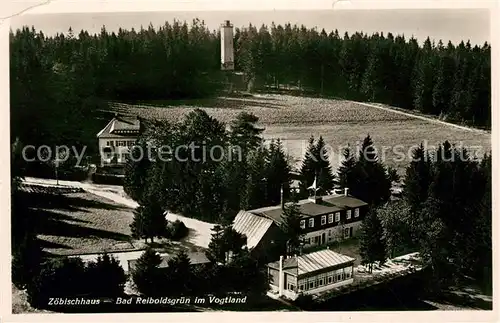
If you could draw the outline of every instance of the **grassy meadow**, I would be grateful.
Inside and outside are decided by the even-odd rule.
[[[138,115],[147,119],[166,119],[173,122],[182,120],[183,116],[196,108],[202,108],[210,115],[227,124],[228,124],[242,111],[250,112],[259,117],[260,126],[265,129],[263,136],[267,140],[280,138],[294,165],[299,166],[307,147],[307,142],[310,136],[323,136],[330,149],[331,164],[335,169],[340,161],[342,148],[347,145],[356,146],[369,134],[385,164],[396,168],[401,175],[409,161],[412,148],[422,142],[429,147],[435,146],[447,139],[454,144],[473,148],[481,156],[486,152],[491,150],[491,136],[489,132],[463,129],[385,110],[375,108],[348,101],[320,98],[300,97],[284,95],[258,95],[258,96],[239,98],[223,98],[176,102],[137,102],[133,104],[113,103],[114,111],[128,115]]]

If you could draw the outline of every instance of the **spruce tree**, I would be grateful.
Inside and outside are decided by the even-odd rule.
[[[193,285],[194,279],[192,269],[189,257],[185,251],[183,249],[172,258],[168,260],[168,267],[166,273],[166,280],[164,284],[166,287],[167,285],[166,292],[169,295],[174,295],[176,296],[189,294],[193,289],[198,287]]]
[[[144,192],[146,191],[149,172],[151,164],[148,154],[147,145],[144,143],[140,143],[139,145],[131,147],[130,156],[127,161],[125,167],[125,177],[123,186],[125,191],[130,197],[136,201],[140,201]]]
[[[286,204],[283,210],[280,227],[284,234],[285,242],[287,247],[286,251],[287,255],[291,255],[299,253],[302,241],[303,234],[302,233],[303,229],[300,227],[301,217],[299,206],[296,202],[292,201],[292,202]]]
[[[342,188],[351,188],[351,189],[357,185],[356,181],[359,179],[356,173],[357,167],[357,162],[354,155],[351,151],[351,147],[348,147],[343,150],[343,159],[337,173],[338,181],[338,185]]]
[[[246,185],[244,199],[244,209],[249,210],[257,208],[266,205],[271,205],[270,200],[267,194],[267,171],[268,165],[266,160],[267,158],[267,149],[257,149],[249,155],[249,173]]]
[[[378,206],[388,201],[391,195],[391,191],[392,183],[386,168],[381,161],[380,161],[370,136],[368,135],[364,140],[359,152],[358,158],[356,164],[356,177],[355,184],[350,187],[350,191],[353,196],[360,199],[373,206]]]
[[[149,296],[157,295],[160,291],[158,286],[162,286],[162,282],[164,279],[159,268],[162,261],[161,257],[151,248],[147,248],[139,258],[136,263],[132,271],[132,278],[135,285],[140,293]]]
[[[377,215],[377,212],[373,209],[371,209],[364,219],[361,226],[360,245],[360,256],[361,254],[363,264],[368,264],[370,273],[372,273],[373,263],[377,261],[383,264],[387,258],[386,255],[386,243],[383,232],[383,228],[380,220]]]
[[[428,197],[429,192],[429,188],[432,178],[431,171],[432,173],[432,167],[429,154],[424,149],[423,144],[419,144],[421,145],[412,152],[412,160],[406,169],[405,183],[404,184],[403,195],[412,210],[418,210]]]
[[[159,194],[153,190],[149,192],[146,197],[144,197],[139,206],[134,210],[134,220],[130,225],[133,237],[138,238],[144,238],[146,243],[149,237],[153,243],[154,237],[160,237],[164,235],[166,229],[167,221],[165,218],[164,209]]]
[[[291,180],[290,175],[291,170],[281,142],[280,140],[272,141],[270,144],[269,150],[267,155],[268,157],[266,171],[266,175],[267,185],[266,190],[268,202],[269,205],[278,205],[281,201],[281,190],[283,190],[284,198],[288,198],[289,194]]]
[[[315,149],[317,156],[316,173],[318,174],[318,178],[317,185],[319,186],[319,190],[320,194],[328,194],[332,190],[334,186],[334,182],[335,178],[332,171],[332,166],[331,166],[327,149],[326,144],[322,136],[320,136],[316,144]]]
[[[317,162],[316,155],[317,157],[316,150],[316,146],[314,142],[314,138],[312,135],[309,140],[307,149],[300,171],[300,176],[301,178],[299,186],[301,196],[306,196],[307,198],[308,193],[307,188],[312,185],[317,175],[315,165]]]
[[[92,285],[91,289],[93,295],[100,297],[113,297],[120,296],[124,291],[124,287],[127,279],[124,270],[118,261],[112,256],[106,253],[101,256],[99,256],[95,262],[91,262],[87,264],[86,273],[88,283]]]

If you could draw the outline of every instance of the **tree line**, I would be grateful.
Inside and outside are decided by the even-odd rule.
[[[132,157],[128,160],[125,170],[124,190],[131,197],[140,203],[141,207],[153,208],[155,204],[161,209],[214,223],[231,223],[237,212],[243,209],[250,209],[268,205],[279,205],[281,198],[281,189],[288,194],[290,183],[290,168],[287,157],[279,140],[264,145],[260,135],[263,130],[256,126],[258,120],[254,115],[243,112],[231,123],[228,130],[223,123],[211,117],[204,110],[198,109],[185,116],[184,120],[174,124],[164,121],[151,122],[138,141],[138,145],[131,150]],[[172,152],[165,151],[160,151],[167,146]],[[151,228],[159,228],[152,224]],[[154,237],[153,233],[147,237]]]
[[[11,132],[13,140],[18,137],[24,144],[35,144],[88,146],[88,154],[95,153],[95,135],[110,116],[103,116],[108,101],[162,100],[180,98],[204,97],[218,94],[226,79],[220,70],[220,35],[218,31],[210,31],[199,19],[190,23],[175,21],[156,28],[151,27],[110,32],[103,27],[100,33],[92,35],[83,30],[76,35],[71,29],[66,35],[47,36],[33,28],[24,27],[10,33]],[[427,39],[420,47],[416,39],[380,33],[370,35],[359,33],[339,35],[338,31],[329,32],[290,24],[256,27],[250,24],[247,28],[235,28],[235,69],[244,72],[249,87],[255,90],[266,90],[292,85],[315,94],[333,95],[340,98],[376,101],[435,115],[441,118],[483,127],[490,127],[490,45],[486,43],[481,47],[462,42],[457,45],[449,42],[445,45],[440,41],[436,44]]]
[[[330,32],[290,24],[280,25],[258,27],[251,25],[241,29],[236,29],[235,38],[236,50],[235,57],[236,68],[245,72],[247,79],[254,88],[262,90],[271,88],[278,89],[291,85],[314,94],[332,95],[341,98],[374,101],[437,116],[450,121],[467,123],[474,126],[489,127],[491,103],[490,86],[491,47],[487,42],[482,46],[472,46],[469,41],[456,44],[449,42],[445,45],[441,39],[436,43],[427,38],[421,47],[414,37],[407,39],[402,35],[375,33],[371,35],[360,32],[341,36],[337,30]]]
[[[456,147],[446,141],[433,151],[425,151],[422,145],[414,150],[411,163],[407,166],[404,187],[401,199],[393,200],[372,209],[362,223],[362,233],[360,237],[360,252],[364,262],[371,267],[374,262],[384,263],[386,259],[412,251],[418,251],[426,266],[431,268],[432,276],[428,286],[434,291],[464,283],[478,284],[485,291],[491,293],[492,283],[492,229],[491,178],[492,174],[491,155],[486,155],[479,161],[470,157],[466,149]]]

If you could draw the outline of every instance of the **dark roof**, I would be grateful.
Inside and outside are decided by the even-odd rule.
[[[233,229],[239,233],[245,235],[247,239],[247,247],[251,249],[258,245],[258,244],[273,223],[273,221],[267,218],[256,215],[246,211],[241,210],[236,216],[233,222]]]
[[[355,258],[350,257],[333,251],[329,249],[322,250],[311,253],[284,259],[283,264],[283,270],[286,272],[296,276],[321,270],[326,268],[333,267],[345,264],[346,265],[354,262]],[[268,264],[269,267],[279,270],[279,260]]]
[[[188,252],[187,254],[190,260],[190,264],[193,265],[208,263],[210,262],[208,258],[206,256],[204,252]],[[175,255],[161,255],[162,262],[160,263],[159,268],[167,268],[168,266],[168,261],[173,258],[174,258]],[[133,260],[128,260],[129,271],[132,271],[134,269],[137,262],[137,258]]]
[[[367,205],[367,203],[351,196],[340,195],[336,196],[324,196],[321,202],[315,203],[307,199],[299,201],[298,204],[300,211],[303,217],[308,217],[340,211],[349,208],[354,208]],[[281,206],[270,206],[248,211],[248,212],[269,218],[278,223],[281,223],[281,219],[282,211]]]
[[[136,118],[125,117],[119,116],[115,116],[97,135],[97,137],[100,138],[123,136],[138,135],[140,130],[140,119]]]
[[[354,208],[368,205],[368,203],[349,195],[348,196],[342,195],[338,195],[340,196],[324,197],[324,201],[338,206],[344,208]]]

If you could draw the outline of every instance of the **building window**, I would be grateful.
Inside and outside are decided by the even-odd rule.
[[[334,277],[330,276],[328,278],[328,284],[332,284],[333,278]]]
[[[359,217],[359,208],[356,208],[354,213],[354,217],[357,218]]]
[[[350,230],[349,228],[345,228],[344,231],[344,238],[349,238],[350,236]]]
[[[303,291],[304,289],[304,285],[300,285],[299,287],[299,291]]]
[[[319,287],[323,286],[324,284],[324,279],[319,279]]]
[[[351,210],[347,210],[346,217],[347,219],[351,219],[351,213],[352,211]]]
[[[309,227],[314,227],[314,218],[310,218],[309,221]]]
[[[294,285],[289,283],[287,287],[287,289],[291,291],[295,291],[295,286]]]
[[[350,277],[350,272],[347,272],[346,274],[346,278],[349,279]]]
[[[301,220],[300,222],[300,226],[303,230],[305,227],[305,220]]]
[[[309,284],[309,289],[313,289],[314,287],[314,282],[310,281]]]
[[[315,236],[317,237],[314,237],[314,243],[317,244],[319,243],[319,236]]]
[[[328,223],[333,223],[334,215],[333,213],[332,213],[328,215]]]
[[[335,215],[335,220],[336,222],[340,222],[340,212],[336,212]]]
[[[338,274],[337,277],[337,281],[340,281],[341,279],[341,274]]]
[[[328,236],[331,236],[331,230],[328,230]]]
[[[321,225],[325,225],[326,223],[326,215],[323,215],[321,218]]]

